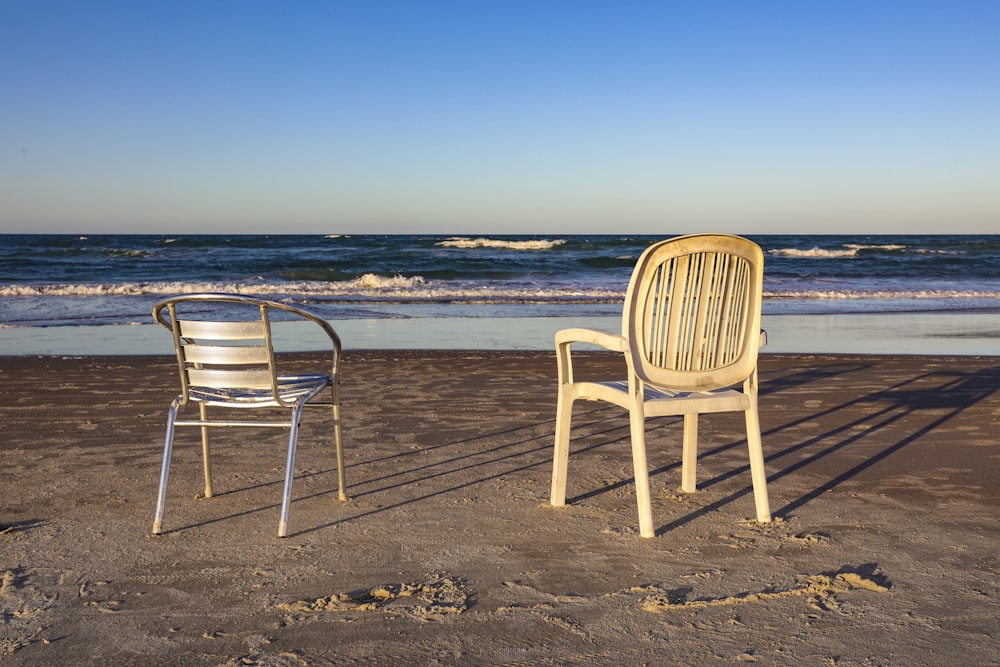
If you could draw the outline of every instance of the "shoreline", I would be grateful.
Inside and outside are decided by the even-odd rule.
[[[861,313],[836,315],[789,314],[764,316],[762,327],[768,331],[768,343],[761,354],[855,354],[876,355],[885,353],[923,355],[1000,356],[1000,313]],[[348,319],[331,321],[347,349],[383,350],[404,349],[483,350],[552,350],[555,331],[573,326],[620,331],[620,316],[494,317],[471,318],[421,317],[393,319]],[[172,354],[171,338],[156,324],[30,327],[0,328],[0,356],[125,355]],[[286,327],[276,349],[287,351],[308,351],[322,344],[322,339],[308,324]]]
[[[554,355],[546,351],[345,350],[342,389],[348,502],[338,501],[328,424],[317,410],[306,416],[301,430],[288,538],[275,537],[285,448],[282,435],[226,429],[214,436],[216,497],[195,499],[201,488],[197,430],[178,433],[162,537],[150,537],[168,403],[177,391],[173,356],[0,357],[0,452],[0,524],[12,529],[0,534],[0,652],[5,664],[286,665],[360,664],[613,665],[674,661],[703,664],[994,664],[1000,657],[1000,563],[997,559],[1000,458],[1000,359],[944,356],[770,354],[761,356],[761,421],[773,523],[755,523],[740,415],[708,415],[701,421],[697,494],[679,494],[680,425],[676,419],[650,420],[647,430],[657,538],[638,538],[627,418],[619,408],[588,403],[576,407],[566,508],[548,507],[556,391]],[[617,354],[584,354],[576,373],[618,371]],[[314,368],[324,357],[310,352],[287,359],[298,368]]]

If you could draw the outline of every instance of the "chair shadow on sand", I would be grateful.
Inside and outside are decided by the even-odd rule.
[[[551,432],[555,420],[537,422],[476,436],[346,464],[346,468],[354,469],[391,461],[400,463],[393,470],[374,477],[361,477],[359,482],[349,489],[350,500],[398,490],[462,474],[460,479],[443,487],[437,487],[415,497],[403,497],[373,508],[338,516],[334,520],[297,531],[288,536],[299,536],[428,500],[452,492],[458,491],[531,469],[551,465],[551,436],[539,435],[540,428]],[[277,509],[279,505],[275,503],[176,527],[167,532],[181,531]],[[414,457],[449,449],[459,450],[456,454],[413,466],[406,465]],[[280,484],[279,479],[232,489],[217,496],[246,492]],[[336,491],[332,489],[295,497],[295,504],[311,499],[335,496]],[[336,473],[336,467],[296,475],[296,480]],[[506,442],[487,448],[476,448],[475,443],[482,441],[489,442],[498,438],[506,438]],[[474,469],[481,469],[483,474],[470,479],[464,477]]]
[[[922,373],[859,399],[822,411],[827,413],[862,404],[879,408],[823,434],[771,455],[770,460],[775,460],[787,454],[814,446],[834,438],[840,439],[807,457],[771,475],[775,480],[793,473],[814,461],[832,454],[863,438],[878,437],[879,433],[914,413],[946,411],[918,428],[908,432],[901,439],[887,443],[882,449],[806,494],[790,502],[778,511],[786,515],[864,471],[878,464],[888,457],[958,417],[965,411],[1000,390],[1000,367],[993,367],[971,373],[940,371]]]
[[[906,417],[923,412],[933,412],[933,419],[893,442],[888,442],[876,453],[774,511],[775,516],[785,518],[806,504],[881,462],[888,457],[958,417],[965,411],[1000,389],[1000,366],[969,373],[943,370],[917,374],[884,389],[827,407],[786,423],[763,431],[765,447],[781,432],[850,409],[861,416],[765,456],[768,467],[768,482],[772,483],[794,473],[815,462],[834,455],[862,439],[880,438],[880,434]],[[869,371],[872,367],[869,363],[852,363],[828,365],[771,379],[762,374],[761,391],[762,415],[774,417],[767,407],[767,396],[800,388],[805,385]],[[748,484],[656,529],[658,537],[752,493],[752,489]],[[748,476],[749,465],[741,465],[703,481],[699,489],[704,490],[737,476]],[[630,478],[579,494],[567,501],[573,503],[630,486]],[[700,463],[733,449],[745,447],[745,438],[708,449],[698,455]],[[650,432],[664,429],[666,438],[676,438],[668,429],[680,429],[679,418],[650,426]],[[650,470],[651,477],[678,470],[681,462],[676,461]],[[776,470],[774,464],[795,453],[808,453],[805,457]],[[576,450],[581,451],[628,439],[627,435]],[[602,432],[590,433],[589,437],[622,429],[620,423]]]
[[[917,374],[886,388],[810,413],[806,416],[764,431],[764,441],[785,430],[850,409],[861,416],[797,443],[766,455],[765,460],[769,465],[768,482],[775,482],[813,463],[831,456],[862,440],[872,440],[905,418],[926,411],[936,415],[932,420],[883,447],[863,461],[832,477],[815,488],[775,510],[775,516],[786,518],[799,508],[883,461],[890,456],[944,425],[1000,389],[1000,366],[969,373],[938,371]],[[830,378],[836,374],[847,375],[867,371],[866,364],[826,367],[772,381],[762,380],[762,396],[797,387],[800,383]],[[745,487],[662,527],[659,532],[667,532],[750,493],[750,487]],[[705,481],[701,488],[708,488],[734,476],[747,473],[749,466],[742,466]],[[775,471],[774,464],[786,457],[802,451],[809,455]],[[707,456],[740,446],[742,440],[706,452]],[[769,415],[765,406],[762,412]]]
[[[888,387],[822,408],[763,431],[769,483],[782,479],[811,464],[834,455],[863,439],[871,441],[906,417],[927,412],[934,418],[882,447],[877,452],[798,497],[789,500],[773,514],[784,519],[803,506],[882,461],[950,421],[1000,389],[1000,366],[969,373],[940,370],[915,374]],[[404,451],[347,463],[347,469],[357,469],[359,482],[349,489],[352,500],[412,488],[433,481],[439,482],[422,494],[402,497],[360,511],[349,502],[347,513],[331,503],[332,520],[300,529],[290,535],[300,536],[467,489],[508,476],[533,471],[544,481],[551,467],[553,418]],[[628,415],[613,407],[603,405],[576,411],[574,428],[584,432],[575,443],[574,455],[624,443],[622,462],[628,463]],[[863,374],[874,367],[869,363],[853,362],[826,365],[775,377],[773,373],[761,372],[761,411],[764,421],[773,421],[774,413],[768,410],[768,397],[841,377]],[[743,464],[706,479],[698,486],[703,491],[738,476],[746,476],[746,485],[655,529],[660,536],[752,493],[748,464]],[[647,424],[654,455],[669,454],[672,462],[649,470],[651,479],[680,469],[680,418],[666,417],[654,419]],[[848,410],[856,417],[776,451],[768,446],[780,433]],[[278,504],[269,504],[173,528],[169,533],[277,509]],[[630,477],[582,491],[566,501],[571,504],[632,486]],[[747,445],[744,438],[699,452],[700,463]],[[219,496],[245,492],[282,483],[278,479],[228,490]],[[366,478],[361,471],[368,466],[394,462],[398,464],[376,476]],[[296,497],[295,502],[335,497],[335,488]],[[296,474],[297,480],[337,473],[334,468]],[[775,467],[794,454],[806,454],[782,467]],[[544,484],[539,486],[539,504],[543,504]],[[421,461],[416,460],[437,453],[445,454]]]

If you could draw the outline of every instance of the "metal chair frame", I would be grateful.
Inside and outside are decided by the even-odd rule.
[[[338,498],[347,500],[344,466],[339,388],[342,345],[339,337],[329,323],[312,313],[294,306],[253,296],[203,293],[173,297],[157,303],[152,310],[154,320],[172,332],[182,392],[170,403],[160,481],[152,532],[161,535],[169,469],[176,427],[197,427],[201,429],[205,498],[213,496],[211,453],[208,434],[210,428],[227,427],[290,429],[278,537],[287,537],[297,439],[302,412],[306,406],[332,409],[338,478]],[[329,373],[285,375],[279,373],[273,345],[271,315],[275,311],[291,314],[295,319],[303,318],[317,324],[331,340],[331,369]],[[233,409],[280,408],[290,410],[289,419],[279,420],[209,419],[208,406]],[[198,405],[199,419],[177,419],[181,409],[193,403]],[[330,401],[314,401],[328,388],[330,392]],[[227,319],[209,319],[228,309]],[[245,319],[247,310],[256,314],[253,319]]]

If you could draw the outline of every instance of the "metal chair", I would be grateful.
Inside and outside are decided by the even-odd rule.
[[[323,319],[298,307],[249,296],[222,294],[192,294],[167,299],[156,304],[152,310],[154,319],[173,333],[182,392],[170,404],[160,482],[152,533],[161,534],[170,461],[176,427],[191,426],[201,428],[205,489],[205,497],[212,497],[212,469],[208,433],[211,427],[286,428],[290,431],[278,536],[286,537],[298,431],[302,412],[306,406],[332,408],[338,479],[338,497],[346,500],[339,397],[341,342],[333,328]],[[277,318],[306,319],[316,324],[329,336],[332,364],[330,373],[279,375],[272,340],[272,314]],[[275,421],[252,421],[245,419],[209,419],[209,406],[236,410],[276,408],[291,412],[287,418]],[[177,418],[180,410],[192,403],[198,405],[199,419],[181,420]],[[329,402],[313,401],[327,390],[331,393]]]
[[[744,411],[757,521],[771,521],[759,424],[757,360],[759,347],[767,341],[760,327],[764,255],[758,246],[745,238],[716,234],[700,234],[673,238],[654,244],[642,254],[634,269],[624,303],[621,335],[588,329],[566,329],[555,334],[559,381],[551,498],[551,506],[565,505],[573,401],[579,399],[608,401],[629,411],[634,473],[641,537],[654,537],[645,442],[645,417],[684,415],[681,491],[696,491],[697,431],[699,413]],[[576,382],[573,376],[571,343],[588,343],[625,354],[628,379],[614,382]]]

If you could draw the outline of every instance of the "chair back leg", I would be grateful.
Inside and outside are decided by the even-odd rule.
[[[683,424],[681,490],[685,493],[694,493],[697,489],[697,461],[698,417],[697,413],[684,414]]]
[[[339,403],[339,399],[335,393],[332,402],[332,408],[334,423],[334,431],[337,467],[338,471],[338,499],[342,501],[348,500],[346,492],[346,478],[342,439],[341,413]]]
[[[211,455],[209,441],[209,429],[206,425],[201,427],[202,447],[202,451],[204,474],[205,488],[204,497],[209,498],[213,496],[212,479],[212,472]],[[207,421],[207,406],[204,402],[198,404],[200,417],[201,421]]]

